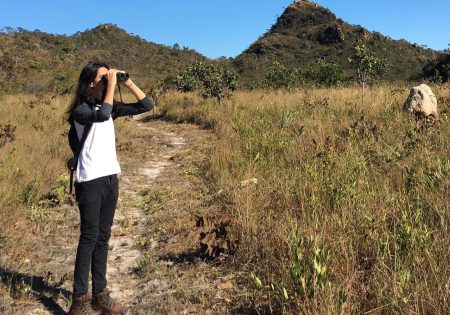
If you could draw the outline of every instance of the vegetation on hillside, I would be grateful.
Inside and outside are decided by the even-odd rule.
[[[412,44],[404,40],[395,40],[375,32],[371,32],[360,26],[353,26],[338,18],[329,10],[309,1],[302,0],[290,5],[271,28],[247,49],[233,60],[243,86],[257,86],[262,84],[266,70],[275,60],[291,68],[303,68],[312,62],[320,58],[328,62],[335,63],[341,66],[348,76],[357,76],[347,60],[353,55],[354,46],[365,45],[379,57],[387,60],[391,66],[391,71],[385,75],[386,80],[406,80],[413,75],[417,75],[426,64],[438,57],[440,53],[424,48],[417,44]]]
[[[447,79],[445,64],[441,62],[442,54],[402,40],[393,40],[376,32],[370,32],[360,26],[352,26],[339,19],[330,11],[312,2],[302,0],[290,5],[271,28],[237,58],[229,60],[223,58],[209,62],[227,68],[233,67],[238,76],[240,87],[262,87],[265,83],[265,75],[275,61],[289,68],[301,70],[309,82],[331,85],[346,78],[356,80],[356,72],[347,60],[353,56],[354,47],[364,45],[382,59],[386,59],[392,67],[383,78],[389,80],[408,80],[411,76],[418,77],[423,67],[434,60],[439,59],[423,71],[426,77],[434,77],[437,71],[443,81]],[[0,90],[11,92],[25,91],[30,93],[50,91],[60,94],[70,93],[81,67],[91,60],[103,60],[113,66],[127,71],[147,89],[156,86],[158,82],[168,82],[194,62],[204,62],[208,59],[186,47],[181,48],[177,43],[171,47],[148,42],[137,36],[128,33],[112,24],[103,24],[93,28],[70,36],[48,34],[38,30],[30,31],[5,27],[0,34]],[[332,82],[326,82],[325,77],[320,78],[321,71],[317,71],[318,66],[329,71],[333,70],[338,77]]]
[[[445,53],[447,54],[441,56],[435,60],[426,65],[422,71],[421,77],[440,83],[444,82],[448,82],[450,79],[450,52]]]
[[[0,86],[0,90],[8,92],[16,92],[23,91],[32,93],[50,91],[60,94],[70,93],[78,77],[81,68],[91,60],[103,60],[112,67],[128,71],[134,79],[140,82],[141,86],[148,88],[159,80],[175,75],[194,61],[207,59],[198,53],[186,47],[182,48],[178,46],[169,47],[148,42],[137,36],[131,35],[114,25],[110,24],[103,24],[93,28],[70,36],[50,34],[38,31],[29,31],[22,29],[4,28],[0,36]]]
[[[269,88],[276,89],[285,88],[283,89],[290,90],[304,86],[336,86],[349,80],[342,69],[338,64],[327,62],[322,59],[318,59],[304,68],[290,68],[279,62],[275,61],[270,65],[266,71],[264,85]]]

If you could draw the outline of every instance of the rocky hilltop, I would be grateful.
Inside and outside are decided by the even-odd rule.
[[[364,43],[380,57],[386,58],[392,70],[384,77],[389,80],[400,80],[407,79],[413,75],[418,74],[426,64],[437,57],[439,53],[430,49],[426,49],[417,44],[410,43],[405,40],[394,40],[377,32],[372,32],[359,25],[351,25],[345,22],[328,9],[308,0],[297,0],[286,8],[284,12],[270,29],[234,60],[234,64],[242,79],[247,82],[257,81],[263,79],[265,71],[273,61],[278,61],[293,67],[304,67],[319,58],[338,63],[351,75],[350,65],[348,59],[353,54],[353,47]]]

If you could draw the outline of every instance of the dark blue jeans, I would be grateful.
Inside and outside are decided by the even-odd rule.
[[[80,183],[75,183],[76,199],[78,203],[80,215],[80,236],[78,245],[75,265],[74,278],[73,295],[77,296],[88,292],[88,287],[89,271],[91,271],[92,281],[92,294],[96,294],[106,287],[106,271],[108,251],[108,244],[111,233],[111,229],[118,198],[118,180],[117,175],[111,175]]]

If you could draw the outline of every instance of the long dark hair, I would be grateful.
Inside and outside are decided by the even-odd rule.
[[[80,74],[74,98],[70,104],[66,113],[68,116],[67,118],[70,123],[72,111],[76,108],[75,107],[84,102],[91,102],[95,101],[93,98],[91,90],[89,85],[96,79],[98,68],[104,67],[110,70],[109,66],[105,63],[100,61],[94,61],[87,64],[82,70]]]

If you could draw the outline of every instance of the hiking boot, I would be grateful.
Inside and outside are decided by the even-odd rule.
[[[109,289],[105,288],[95,296],[92,301],[92,308],[96,311],[101,311],[103,315],[118,314],[123,315],[127,314],[127,309],[121,304],[110,297]]]
[[[95,314],[92,310],[87,294],[83,294],[73,298],[72,303],[72,304],[69,310],[68,315],[93,315]]]

